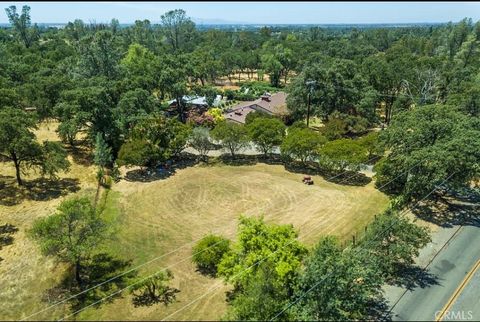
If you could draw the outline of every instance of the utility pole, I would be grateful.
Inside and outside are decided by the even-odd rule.
[[[309,126],[310,111],[311,99],[311,95],[313,91],[316,81],[314,80],[310,80],[305,82],[309,90],[308,92],[308,96],[307,113],[307,129]]]

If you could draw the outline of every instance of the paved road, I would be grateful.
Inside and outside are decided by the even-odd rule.
[[[439,313],[445,306],[469,272],[480,258],[480,227],[472,226],[464,226],[457,231],[457,228],[450,228],[451,238],[446,246],[441,249],[428,267],[428,272],[437,277],[437,284],[431,284],[424,288],[418,287],[404,293],[403,289],[395,287],[387,288],[387,298],[393,307],[392,314],[392,320],[409,321],[430,321],[435,320]],[[468,311],[472,311],[472,319],[475,315],[480,321],[480,306],[478,302],[480,297],[478,282],[480,278],[477,272],[467,285],[461,295],[450,309],[452,312],[458,306],[467,311],[463,316],[464,320],[469,319]],[[447,321],[447,315],[443,318]],[[462,320],[461,317],[455,320]]]
[[[442,321],[452,321],[465,320],[480,321],[480,270],[480,266],[476,266],[477,268],[473,273],[473,274],[464,288],[459,290],[459,294],[456,298],[452,304],[444,314]]]

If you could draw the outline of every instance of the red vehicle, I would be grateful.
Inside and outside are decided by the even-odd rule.
[[[313,185],[314,181],[312,180],[311,176],[304,176],[303,180],[301,181],[304,183],[308,185]]]

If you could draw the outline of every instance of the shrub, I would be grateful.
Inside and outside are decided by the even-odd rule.
[[[227,100],[233,100],[235,96],[235,92],[233,90],[229,89],[228,89],[224,91],[224,94],[227,98]]]
[[[209,128],[213,128],[213,127],[215,123],[214,117],[205,112],[201,113],[197,110],[191,110],[188,112],[187,119],[187,124],[195,126],[200,126]]]
[[[223,113],[221,108],[210,108],[206,113],[207,115],[212,117],[215,124],[216,124],[224,120],[224,118]]]
[[[230,241],[223,237],[210,234],[201,239],[196,245],[193,249],[193,262],[197,265],[197,269],[203,274],[214,276],[216,276],[217,272],[217,267],[222,259],[224,254],[230,250]]]

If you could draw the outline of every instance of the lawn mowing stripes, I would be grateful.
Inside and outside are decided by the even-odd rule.
[[[275,315],[270,321],[273,321],[283,313],[289,309],[298,302],[310,292],[320,285],[329,276],[327,273],[327,275],[323,277],[320,281],[315,284],[296,300],[290,303],[282,310]],[[417,205],[422,201],[427,198],[440,186],[446,182],[449,178],[455,174],[456,173],[452,173],[445,179],[439,184],[434,187],[428,194],[421,199],[415,203],[413,207]],[[384,233],[388,231],[393,225],[394,224],[392,224],[380,233],[378,237],[382,236],[383,234]],[[354,250],[362,250],[362,247],[359,247]],[[408,207],[404,210],[406,214],[406,211],[408,211],[409,207]],[[403,211],[400,212],[401,214]]]
[[[164,321],[176,314],[182,311],[188,307],[214,291],[221,287],[221,281],[220,281],[206,292],[201,295],[174,312],[170,314],[166,317],[161,320]],[[284,245],[275,251],[264,257],[258,261],[233,276],[232,279],[234,279],[247,271],[252,268],[256,266],[285,247],[297,240],[295,239]],[[413,166],[395,177],[379,188],[380,189],[384,188],[391,183],[401,176],[407,174],[411,170],[417,166],[421,161],[419,161]],[[322,222],[313,227],[308,233],[304,234],[304,236],[309,234],[316,230],[316,229],[323,224]]]
[[[62,321],[67,318],[73,315],[80,313],[88,308],[100,303],[114,296],[147,279],[156,275],[165,270],[175,266],[180,263],[185,261],[191,258],[197,254],[192,254],[192,255],[167,267],[160,270],[129,285],[111,294],[104,297],[99,300],[84,307],[60,319]],[[291,241],[291,242],[278,249],[274,252],[270,254],[266,257],[249,267],[250,268],[260,263],[267,258],[272,255],[276,253],[284,247],[292,243],[294,240]],[[222,285],[220,285],[203,294],[204,295],[196,299],[188,305],[192,304],[204,296],[212,292],[216,289]],[[311,230],[306,234],[308,234],[323,224],[323,221],[317,225]],[[214,244],[197,253],[200,253],[207,250],[211,247],[216,246]],[[357,175],[356,173],[352,176],[345,179],[352,178]],[[247,270],[245,270],[239,273],[243,273]],[[187,307],[183,307],[183,309]]]
[[[184,248],[194,244],[202,239],[204,237],[201,237],[183,245],[167,253],[161,255],[157,257],[151,259],[144,263],[140,264],[106,280],[71,296],[67,298],[54,303],[51,305],[22,319],[21,318],[21,322],[27,320],[39,314],[47,311],[57,306],[67,302],[79,296],[97,288],[110,282],[125,275],[137,270],[140,268],[159,260],[169,255],[171,255],[179,251]],[[338,177],[348,172],[350,170],[346,170],[324,180],[329,181]],[[340,184],[346,180],[354,177],[358,174],[356,173],[353,175],[343,179],[336,184]],[[378,156],[374,156],[365,162],[367,164],[378,158]],[[221,234],[223,231],[218,231],[213,233]],[[206,250],[215,246],[215,244],[205,249]],[[174,265],[184,261],[185,260],[175,263]],[[190,259],[193,255],[189,257]]]

